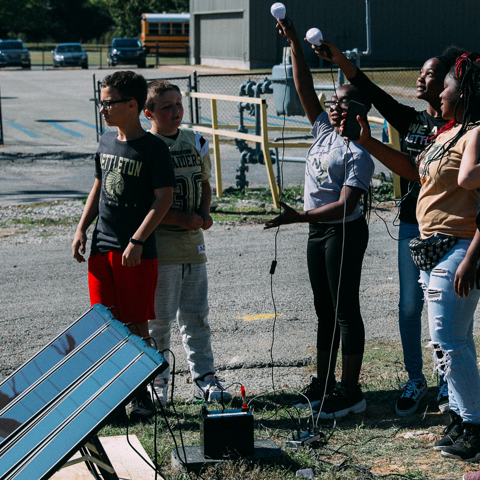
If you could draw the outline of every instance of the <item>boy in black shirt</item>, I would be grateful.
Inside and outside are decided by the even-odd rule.
[[[95,161],[95,183],[88,197],[84,211],[76,231],[72,246],[73,257],[80,263],[84,261],[87,239],[86,230],[98,216],[92,239],[91,252],[88,263],[90,300],[92,304],[99,303],[108,307],[114,306],[112,313],[122,322],[135,324],[130,326],[131,332],[144,337],[148,336],[148,319],[155,318],[154,307],[154,295],[157,279],[157,255],[155,243],[154,230],[172,204],[175,177],[169,151],[165,142],[142,129],[139,117],[146,99],[147,85],[144,77],[129,71],[120,71],[106,77],[102,83],[100,109],[107,125],[117,127],[117,132],[108,132],[101,138]],[[151,401],[145,394],[133,401],[131,419],[135,421],[151,415]]]

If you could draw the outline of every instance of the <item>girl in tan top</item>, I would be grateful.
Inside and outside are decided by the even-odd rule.
[[[468,53],[458,57],[455,66],[445,78],[443,91],[440,96],[442,115],[448,122],[437,134],[433,143],[417,157],[416,162],[411,162],[407,155],[389,148],[371,137],[366,124],[358,117],[363,128],[359,143],[394,172],[409,180],[420,180],[421,188],[417,206],[417,217],[422,239],[436,240],[442,236],[457,238],[456,243],[430,270],[421,270],[420,279],[428,305],[428,311],[431,341],[428,345],[434,349],[435,368],[448,379],[451,422],[446,428],[444,437],[435,443],[434,449],[442,451],[442,455],[472,462],[480,460],[480,380],[473,337],[473,317],[480,295],[480,291],[475,288],[475,278],[480,241],[480,234],[476,228],[475,220],[479,191],[466,189],[459,185],[458,177],[464,153],[480,119],[480,55]]]

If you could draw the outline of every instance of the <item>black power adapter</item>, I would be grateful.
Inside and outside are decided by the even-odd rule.
[[[214,459],[221,459],[227,457],[240,457],[254,455],[254,431],[253,416],[251,412],[248,408],[210,411],[204,406],[200,414],[200,426],[204,457]]]

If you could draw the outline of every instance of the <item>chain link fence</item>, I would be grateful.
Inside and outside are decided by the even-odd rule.
[[[363,70],[370,78],[400,102],[419,110],[427,108],[425,102],[416,98],[416,90],[415,83],[418,76],[418,69],[404,70],[382,70],[367,69]],[[205,93],[216,93],[230,95],[239,95],[240,87],[247,79],[257,83],[271,77],[272,71],[265,71],[246,74],[224,75],[197,75],[197,91]],[[323,92],[328,100],[332,96],[334,84],[338,88],[338,75],[337,70],[312,73],[318,93]],[[219,101],[219,123],[232,124],[238,123],[239,117],[239,112],[234,103]],[[261,96],[267,99],[269,124],[283,126],[283,116],[277,116],[273,98],[273,94],[262,94]],[[199,118],[201,122],[211,122],[209,101],[199,99]],[[310,127],[310,124],[305,116],[286,117],[286,125]],[[254,114],[245,113],[245,127],[253,126],[255,121]],[[376,109],[372,108],[370,115],[382,117]],[[324,89],[318,88],[325,85]]]

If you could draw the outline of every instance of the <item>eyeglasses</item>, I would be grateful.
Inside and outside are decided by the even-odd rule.
[[[109,100],[103,101],[96,100],[96,104],[98,109],[101,110],[102,108],[106,110],[107,111],[110,109],[113,104],[127,102],[133,99],[119,99],[121,100],[107,101]]]
[[[324,104],[326,108],[328,108],[333,109],[339,105],[340,107],[341,108],[347,110],[350,102],[348,101],[342,101],[332,100],[330,101],[325,101]]]

